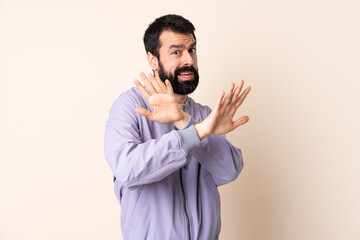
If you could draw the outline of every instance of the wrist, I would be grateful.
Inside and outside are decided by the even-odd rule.
[[[204,129],[203,126],[203,122],[201,122],[194,125],[194,126],[200,140],[200,141],[202,140],[209,135]]]
[[[189,115],[186,113],[182,111],[182,116],[180,120],[174,122],[173,125],[179,130],[183,129],[187,124],[189,120]]]

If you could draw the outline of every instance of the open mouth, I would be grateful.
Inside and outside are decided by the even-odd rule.
[[[184,72],[186,73],[181,73],[178,75],[183,76],[189,76],[193,74],[192,72]]]
[[[185,71],[187,72],[182,72],[177,75],[178,79],[182,81],[188,81],[193,79],[194,75],[194,73],[190,71]]]

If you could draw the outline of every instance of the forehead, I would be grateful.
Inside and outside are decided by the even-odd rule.
[[[186,34],[180,33],[176,33],[172,31],[168,30],[166,30],[161,33],[159,38],[160,42],[160,48],[167,49],[172,45],[183,45],[186,47],[191,45],[196,42],[192,34],[190,33]]]

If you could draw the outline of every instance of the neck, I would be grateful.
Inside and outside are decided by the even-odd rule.
[[[176,98],[178,104],[184,104],[185,103],[188,96],[189,95],[185,95],[175,94],[175,98]]]

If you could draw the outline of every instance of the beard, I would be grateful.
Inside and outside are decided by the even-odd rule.
[[[169,80],[172,86],[174,93],[182,95],[185,95],[190,94],[195,90],[198,85],[199,81],[199,77],[198,70],[196,69],[192,66],[188,66],[180,67],[176,68],[174,74],[166,72],[161,62],[159,60],[159,76],[161,80],[161,81],[165,82],[166,79]],[[193,79],[188,81],[179,81],[177,76],[182,72],[187,72],[189,71],[193,73]]]

